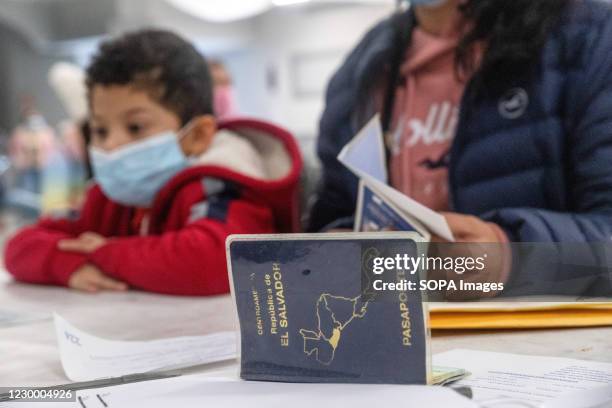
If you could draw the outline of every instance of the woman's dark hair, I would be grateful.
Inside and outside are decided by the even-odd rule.
[[[507,84],[509,80],[520,79],[530,75],[539,64],[542,50],[550,34],[559,23],[572,0],[469,0],[459,8],[468,23],[468,30],[459,43],[456,54],[456,63],[459,76],[472,73],[479,68],[479,79],[488,90],[499,91],[500,85]],[[476,51],[480,44],[484,45],[484,53],[477,68]]]
[[[457,76],[464,81],[478,71],[476,85],[480,91],[488,95],[495,95],[501,93],[513,81],[528,79],[539,66],[542,50],[553,30],[560,22],[573,0],[467,0],[459,8],[465,17],[466,31],[460,40],[456,51],[455,60]],[[363,101],[370,97],[373,90],[384,88],[381,119],[384,132],[389,130],[395,93],[402,80],[399,73],[400,66],[405,56],[405,48],[409,47],[412,29],[417,23],[414,11],[394,14],[391,21],[395,32],[393,49],[389,64],[379,63],[372,64],[373,72],[365,77],[370,79],[365,83],[359,85],[359,96]],[[478,59],[479,47],[485,53]]]
[[[103,43],[96,54],[87,70],[86,84],[90,95],[94,86],[129,85],[140,87],[159,103],[179,116],[184,125],[198,115],[213,114],[212,81],[206,60],[188,41],[169,31],[148,29],[129,33]]]

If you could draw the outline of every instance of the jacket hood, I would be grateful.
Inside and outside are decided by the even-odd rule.
[[[247,137],[229,130],[223,129],[216,133],[211,144],[203,154],[190,160],[190,167],[205,166],[219,166],[250,177],[254,179],[265,180],[276,177],[276,175],[269,172],[264,163],[265,154],[257,149],[257,147]]]
[[[248,118],[234,118],[218,122],[218,131],[209,149],[191,163],[190,167],[173,177],[157,195],[152,208],[153,213],[165,211],[171,204],[176,193],[187,184],[205,177],[217,178],[235,183],[244,194],[255,200],[264,201],[273,211],[278,221],[278,229],[282,232],[299,231],[298,185],[302,167],[302,160],[297,143],[288,131],[270,123]]]

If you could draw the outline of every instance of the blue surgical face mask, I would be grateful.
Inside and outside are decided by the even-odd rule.
[[[409,3],[413,6],[418,6],[435,7],[443,4],[448,0],[409,0]]]
[[[167,131],[140,141],[130,143],[110,152],[94,147],[90,147],[89,151],[95,179],[107,197],[118,203],[129,206],[150,207],[156,195],[171,178],[188,166],[188,161],[179,144],[181,137],[176,132]],[[179,133],[185,135],[184,131]]]

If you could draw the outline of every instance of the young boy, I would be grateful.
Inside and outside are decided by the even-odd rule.
[[[7,245],[5,259],[7,270],[21,281],[42,284],[57,284],[88,292],[134,288],[161,293],[187,295],[209,295],[228,292],[225,251],[225,239],[229,234],[282,232],[297,229],[297,185],[302,164],[299,152],[289,133],[269,124],[245,119],[232,120],[218,125],[213,115],[211,78],[205,60],[192,45],[170,32],[149,30],[132,33],[103,44],[86,72],[92,136],[90,154],[96,183],[89,191],[78,220],[44,220],[19,232]]]

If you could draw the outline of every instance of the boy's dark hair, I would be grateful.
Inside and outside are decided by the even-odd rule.
[[[150,29],[128,33],[118,38],[103,42],[87,70],[86,85],[91,98],[91,92],[95,85],[107,86],[112,85],[133,85],[145,91],[160,104],[178,115],[184,125],[197,115],[213,114],[212,82],[206,60],[189,42],[169,31]]]

